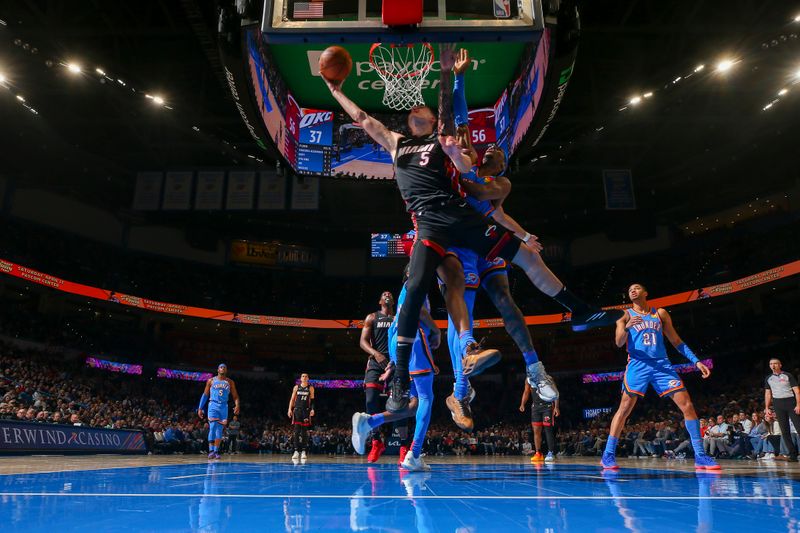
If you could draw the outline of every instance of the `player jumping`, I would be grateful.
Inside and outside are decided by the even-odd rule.
[[[240,402],[235,383],[227,375],[227,366],[221,363],[218,367],[218,373],[215,377],[208,379],[197,411],[199,418],[204,418],[206,405],[208,404],[209,435],[208,433],[209,448],[208,459],[220,459],[219,448],[222,437],[223,429],[228,423],[228,399],[229,395],[233,397],[235,403],[234,408],[234,415],[240,415]]]
[[[617,322],[615,341],[620,348],[627,343],[628,361],[624,374],[620,405],[612,420],[607,443],[601,461],[603,469],[618,470],[615,457],[616,444],[623,428],[639,396],[643,397],[650,384],[660,396],[670,396],[683,413],[686,428],[690,435],[697,469],[706,470],[719,470],[720,466],[704,451],[698,418],[689,395],[682,381],[668,359],[664,342],[664,335],[676,349],[696,366],[705,380],[712,373],[679,337],[666,310],[649,307],[647,300],[648,293],[643,285],[636,283],[629,287],[628,296],[633,305]]]
[[[315,393],[315,389],[309,382],[309,374],[303,373],[300,378],[300,384],[294,386],[290,400],[287,415],[292,419],[293,431],[293,442],[294,452],[292,457],[292,461],[306,461],[307,457],[308,441],[308,429],[311,425],[311,420],[315,415],[314,405]]]

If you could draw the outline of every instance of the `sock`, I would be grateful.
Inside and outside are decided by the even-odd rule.
[[[608,453],[615,454],[616,449],[617,445],[618,439],[617,437],[611,436],[609,435],[606,445],[605,449],[605,453]]]
[[[534,349],[530,351],[523,352],[523,356],[526,366],[533,364],[539,361],[537,351]]]
[[[560,292],[553,296],[554,300],[574,314],[581,314],[589,312],[590,306],[575,295],[564,286]]]
[[[385,422],[383,413],[379,413],[377,414],[371,415],[368,421],[369,426],[374,429],[380,426]]]
[[[419,393],[418,400],[418,406],[415,418],[416,422],[413,440],[411,446],[411,450],[415,458],[419,457],[421,453],[425,438],[431,418],[433,395],[433,373],[419,378],[415,378]]]
[[[407,390],[410,382],[409,369],[409,363],[413,345],[414,344],[398,340],[396,350],[395,379],[399,380],[405,390]]]
[[[472,331],[464,331],[459,334],[459,338],[461,350],[462,355],[466,354],[467,347],[471,344],[476,342],[473,336]]]
[[[685,425],[687,430],[690,435],[692,447],[696,456],[705,454],[703,446],[703,441],[700,432],[699,420],[695,419],[693,420],[685,419]]]

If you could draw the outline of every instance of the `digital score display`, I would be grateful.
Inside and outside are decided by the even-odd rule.
[[[296,159],[296,169],[300,172],[308,174],[330,175],[331,157],[330,152],[330,148],[326,147],[316,148],[312,148],[301,145],[298,149]]]
[[[395,257],[406,258],[408,257],[415,238],[415,234],[413,231],[405,234],[377,233],[372,234],[371,239],[371,257],[376,258],[390,258]]]

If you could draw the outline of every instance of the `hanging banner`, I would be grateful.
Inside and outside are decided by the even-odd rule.
[[[163,173],[159,172],[139,172],[137,178],[132,209],[141,211],[152,210],[158,210],[160,205],[161,191],[163,179]]]
[[[228,183],[226,209],[231,210],[247,210],[252,209],[254,198],[255,171],[231,171],[228,176]]]
[[[631,172],[630,169],[607,169],[603,171],[603,179],[606,207],[607,210],[636,210],[636,204]]]
[[[292,183],[292,189],[291,210],[316,210],[319,206],[319,178],[311,177],[293,176]]]
[[[192,183],[192,179],[193,175],[191,171],[182,171],[178,172],[167,172],[165,181],[163,198],[162,209],[167,210],[188,210],[190,207]]]
[[[222,201],[224,178],[224,171],[200,171],[197,176],[197,182],[195,196],[195,210],[220,210],[222,207]]]
[[[274,172],[259,172],[259,190],[257,206],[258,210],[283,210],[286,206],[286,178]]]

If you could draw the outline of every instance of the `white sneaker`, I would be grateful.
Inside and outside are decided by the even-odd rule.
[[[407,496],[412,497],[423,495],[423,491],[427,490],[426,482],[431,479],[431,474],[427,472],[405,476],[401,481],[405,488]]]
[[[297,461],[300,459],[300,455],[299,451],[295,451],[293,455],[292,454],[292,459],[293,461]]]
[[[558,399],[559,393],[554,381],[545,370],[541,360],[526,367],[527,381],[536,394],[545,402],[552,402]]]
[[[300,459],[301,461],[305,461],[307,460],[307,456],[306,451],[302,451],[300,455]]]
[[[422,457],[416,458],[414,457],[413,452],[409,450],[401,464],[401,467],[413,472],[427,472],[431,470],[430,466],[426,464]]]
[[[360,455],[364,455],[365,451],[366,442],[369,436],[371,429],[368,422],[370,415],[358,412],[353,414],[352,419],[352,434],[351,438],[352,444],[356,452]]]
[[[546,463],[553,463],[555,460],[555,458],[552,452],[551,451],[546,454],[544,461]]]

